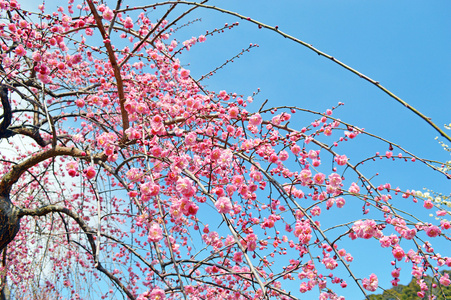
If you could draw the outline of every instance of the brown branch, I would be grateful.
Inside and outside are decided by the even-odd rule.
[[[129,127],[129,123],[128,114],[125,108],[125,98],[123,82],[120,72],[120,67],[118,66],[114,51],[112,47],[111,42],[107,33],[102,23],[102,19],[97,12],[92,0],[88,0],[87,2],[92,12],[98,28],[101,34],[104,41],[104,44],[107,50],[109,59],[115,75],[118,92],[120,108],[121,110],[122,121],[123,133],[122,142],[125,142],[127,138],[125,132]]]
[[[103,153],[93,154],[87,153],[77,148],[71,147],[64,147],[57,145],[56,147],[51,149],[45,150],[13,166],[11,170],[3,176],[0,182],[0,195],[8,195],[10,191],[13,184],[16,183],[23,173],[25,173],[28,169],[41,162],[53,157],[60,156],[69,156],[81,158],[89,161],[92,156],[94,162],[105,161],[107,156]]]

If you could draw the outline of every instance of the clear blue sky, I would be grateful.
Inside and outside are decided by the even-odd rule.
[[[445,0],[429,1],[405,0],[360,1],[240,0],[212,0],[207,3],[231,10],[273,26],[278,25],[279,29],[306,42],[331,55],[377,81],[430,118],[440,127],[451,122],[451,21],[449,17],[451,2]],[[241,22],[237,28],[207,38],[207,42],[194,47],[180,56],[182,62],[196,79],[214,69],[252,43],[260,45],[203,82],[209,90],[234,92],[248,96],[260,88],[261,92],[255,99],[255,109],[267,98],[268,106],[293,105],[320,111],[324,111],[340,102],[344,102],[345,106],[336,111],[334,116],[401,145],[421,157],[443,161],[450,158],[434,139],[438,134],[422,120],[371,84],[306,48],[274,33],[225,14],[199,8],[183,20],[203,19],[177,32],[177,38],[198,36],[228,23]],[[420,189],[427,187],[446,194],[451,193],[450,182],[440,175],[418,164],[380,162],[366,167],[365,171],[372,176],[376,171],[381,174],[381,183],[389,181],[403,189]],[[382,266],[374,258],[380,252],[372,252],[368,243],[360,242],[352,244],[355,260],[353,266],[359,276],[367,276],[373,271],[389,273],[389,250]],[[378,151],[382,153],[388,150],[386,145],[363,139],[341,146],[342,152],[349,155],[353,163]],[[348,279],[350,287],[341,293],[349,299],[360,299],[364,297],[355,297],[356,290]],[[304,114],[305,120],[299,117],[292,126],[302,128],[314,119]],[[411,279],[408,265],[403,268],[402,283],[406,284]],[[386,288],[390,287],[389,276],[380,278],[380,284]],[[28,7],[38,4],[34,1],[19,1]],[[147,0],[132,2],[137,5],[151,3]],[[161,16],[158,9],[153,14],[155,20]],[[298,293],[298,287],[293,285],[293,293]]]

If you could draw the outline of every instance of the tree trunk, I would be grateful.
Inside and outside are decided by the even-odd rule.
[[[0,198],[0,252],[13,240],[19,230],[20,226],[20,219],[18,215],[19,210],[11,202],[8,196],[1,195]]]
[[[12,299],[10,297],[10,293],[9,289],[6,284],[5,286],[0,293],[0,300],[8,300]]]

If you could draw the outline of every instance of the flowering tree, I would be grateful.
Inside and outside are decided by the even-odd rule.
[[[2,253],[1,288],[19,298],[41,298],[219,299],[298,299],[305,292],[316,293],[320,299],[339,299],[340,291],[350,285],[356,286],[364,296],[378,289],[378,273],[358,274],[353,271],[353,256],[345,245],[360,240],[369,240],[391,254],[386,260],[393,261],[392,284],[397,285],[401,263],[410,265],[423,296],[429,287],[423,280],[428,272],[433,274],[435,288],[450,285],[450,278],[439,267],[451,265],[451,257],[436,253],[428,240],[448,242],[450,223],[442,218],[449,213],[414,191],[403,190],[392,183],[377,184],[359,170],[364,162],[379,158],[417,161],[448,177],[448,173],[432,162],[419,158],[398,146],[333,117],[335,106],[321,113],[298,107],[266,107],[266,102],[255,112],[245,109],[254,98],[223,91],[213,92],[190,76],[190,71],[181,65],[177,56],[221,29],[179,43],[173,36],[176,23],[197,7],[218,10],[290,37],[274,28],[243,16],[201,3],[182,1],[168,1],[137,7],[89,0],[50,12],[41,4],[36,12],[24,11],[16,0],[0,1],[3,20],[1,27],[1,100],[3,111],[0,127],[1,145],[14,151],[16,155],[2,154],[0,190],[0,249]],[[386,143],[389,151],[353,163],[337,146],[363,134]],[[395,205],[397,198],[412,199],[414,208],[434,209],[441,220],[433,223]],[[301,112],[315,116],[312,123],[291,127],[289,121]],[[148,19],[147,11],[162,6],[166,12],[157,20]],[[355,205],[362,207],[360,215],[340,213]],[[337,61],[305,43],[319,54]],[[433,126],[432,122],[410,107]],[[392,154],[395,146],[401,153]]]

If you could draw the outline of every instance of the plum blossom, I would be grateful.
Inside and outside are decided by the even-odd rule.
[[[149,229],[148,237],[148,241],[151,242],[156,242],[160,241],[163,237],[162,232],[162,230],[159,224],[155,222],[153,222]]]
[[[26,51],[21,44],[19,44],[14,51],[18,56],[24,56],[26,55]]]
[[[78,172],[78,163],[75,161],[71,161],[66,164],[66,169],[68,172],[69,176],[73,177],[77,176]]]
[[[444,275],[440,277],[439,281],[441,282],[439,283],[445,286],[449,286],[451,282],[450,278],[449,280],[449,275],[448,273],[444,273]]]
[[[337,173],[333,173],[328,176],[329,182],[329,184],[333,187],[337,188],[341,186],[342,181],[342,177],[338,174]]]
[[[232,208],[232,204],[229,198],[227,197],[221,197],[216,201],[215,206],[219,213],[223,213],[225,214],[229,212]]]
[[[441,234],[441,230],[437,226],[431,225],[429,225],[424,229],[426,233],[429,237],[436,237]]]
[[[344,198],[340,197],[336,199],[335,202],[338,208],[342,208],[345,204],[346,202]]]
[[[190,71],[183,68],[182,68],[180,72],[180,75],[182,79],[188,79],[190,75]]]
[[[253,126],[257,126],[261,124],[262,122],[262,118],[260,114],[257,113],[253,115],[249,118],[249,123]]]
[[[256,243],[257,239],[257,235],[256,235],[252,233],[248,235],[247,236],[245,242],[246,242],[246,246],[248,251],[254,251],[256,249],[257,245]]]
[[[138,296],[137,300],[162,300],[166,299],[164,290],[163,290],[159,288],[155,288],[151,291],[147,291],[143,293]]]
[[[359,187],[355,182],[353,182],[350,187],[349,189],[349,193],[354,194],[358,194],[360,192],[360,188]]]
[[[133,22],[131,18],[129,17],[127,17],[124,22],[124,27],[127,29],[132,29],[133,27]]]
[[[177,181],[176,187],[177,191],[181,193],[183,196],[187,197],[191,197],[193,196],[195,192],[195,188],[193,187],[192,182],[189,178],[179,178]]]
[[[151,196],[155,196],[159,194],[160,190],[160,186],[152,182],[147,182],[145,183],[140,185],[140,189],[143,194],[146,195]]]
[[[228,112],[229,116],[233,119],[236,119],[238,117],[239,111],[238,107],[234,106],[234,107],[229,108]]]
[[[371,291],[373,292],[377,290],[378,286],[378,280],[377,276],[373,273],[372,275],[371,273],[369,280],[368,278],[364,278],[362,281],[363,286],[366,290]]]
[[[323,183],[325,179],[325,175],[322,173],[318,173],[314,175],[314,180],[316,184],[323,184]]]
[[[109,8],[105,8],[105,10],[103,12],[102,16],[105,20],[110,21],[112,20],[114,16],[114,12],[110,9]]]
[[[94,178],[96,174],[96,171],[94,167],[93,166],[89,166],[88,168],[84,170],[84,172],[87,178],[90,179]]]
[[[333,270],[338,266],[338,263],[333,258],[329,257],[325,258],[324,258],[322,262],[325,265],[326,269]]]
[[[301,148],[297,145],[296,144],[292,146],[291,149],[292,153],[296,155],[301,151]]]
[[[373,237],[380,237],[382,233],[377,229],[377,225],[375,221],[370,219],[364,221],[360,220],[356,221],[352,227],[352,229],[356,235],[360,238],[369,239]]]
[[[288,159],[289,155],[287,151],[283,150],[279,153],[279,159],[282,161],[286,161]]]
[[[308,157],[313,160],[314,159],[316,159],[318,157],[319,151],[311,150],[310,150],[308,154]]]
[[[346,165],[346,164],[348,160],[349,159],[345,156],[347,155],[338,155],[337,157],[336,155],[334,159],[337,164],[341,166]]]
[[[402,259],[405,255],[405,253],[403,249],[398,245],[397,245],[392,249],[392,253],[396,260],[401,261]]]
[[[196,141],[197,137],[197,134],[194,132],[190,132],[189,134],[185,136],[185,144],[189,146],[194,145]]]
[[[401,268],[397,268],[391,271],[391,276],[394,278],[398,278],[400,276],[400,272]]]
[[[301,181],[301,185],[305,186],[311,183],[312,181],[311,176],[312,178],[312,174],[310,170],[309,169],[305,169],[301,171],[297,179]]]

